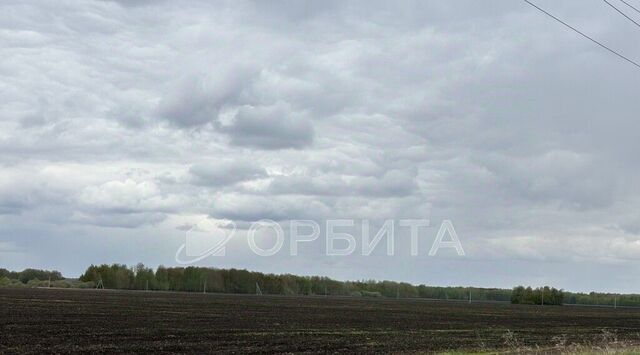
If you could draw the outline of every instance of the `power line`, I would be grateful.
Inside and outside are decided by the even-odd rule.
[[[637,26],[640,27],[640,24],[623,12],[608,1],[607,0],[603,0],[603,1],[619,13],[626,18],[632,22]]]
[[[640,10],[627,2],[624,0],[619,0],[623,3],[637,12],[640,13]]]
[[[522,0],[530,5],[553,19],[596,44],[622,59],[628,62],[636,67],[640,70],[640,64],[608,47],[600,42],[585,34],[579,30],[575,28],[548,12],[534,4],[528,0]]]

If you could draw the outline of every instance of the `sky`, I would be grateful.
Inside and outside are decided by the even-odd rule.
[[[640,149],[637,88],[640,70],[566,28],[522,1],[501,0],[473,1],[169,1],[7,0],[0,2],[0,267],[17,270],[29,267],[55,269],[77,278],[89,264],[113,263],[177,266],[176,253],[202,221],[238,228],[223,254],[202,259],[194,265],[308,275],[324,275],[339,279],[386,279],[428,284],[497,287],[544,284],[576,291],[639,292],[640,224]],[[534,3],[630,58],[640,59],[640,29],[601,1],[564,1],[538,0]],[[319,239],[299,244],[298,256],[289,255],[289,238],[275,256],[258,256],[248,248],[247,229],[261,218],[281,222],[287,234],[290,219],[314,220],[322,227]],[[408,253],[408,228],[395,228],[396,253],[388,257],[383,240],[370,256],[361,255],[361,221],[368,220],[374,233],[385,220],[430,219],[430,226],[420,230],[419,256]],[[326,256],[326,220],[351,218],[358,248],[349,256]],[[466,254],[461,256],[449,249],[430,257],[427,252],[445,220],[450,220]],[[271,230],[258,232],[259,244],[267,249],[275,239]],[[637,20],[640,15],[616,0],[611,2]]]

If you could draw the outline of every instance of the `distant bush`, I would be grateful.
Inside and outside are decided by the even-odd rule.
[[[60,280],[56,281],[52,281],[50,286],[56,288],[71,288],[75,286],[73,282],[66,280]]]
[[[39,280],[36,278],[37,279],[32,279],[27,282],[26,285],[29,287],[43,287],[47,286],[48,282],[43,282]]]
[[[12,288],[25,287],[25,285],[18,280],[8,278],[7,276],[4,276],[0,278],[0,288]]]
[[[23,283],[27,283],[32,280],[48,280],[55,281],[64,279],[60,272],[56,271],[52,271],[33,269],[26,269],[18,273],[18,279]]]
[[[381,293],[376,291],[372,292],[368,291],[362,291],[361,293],[363,297],[382,297],[382,295]]]
[[[91,281],[85,282],[77,281],[73,283],[73,287],[78,288],[84,289],[91,288],[95,288],[96,286],[95,282]]]

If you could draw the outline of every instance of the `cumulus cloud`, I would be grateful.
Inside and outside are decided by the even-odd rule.
[[[142,210],[160,210],[165,209],[167,205],[166,200],[162,199],[158,187],[152,182],[143,181],[137,182],[131,179],[123,181],[110,181],[98,186],[90,186],[84,189],[79,197],[80,202],[88,208],[125,213]]]

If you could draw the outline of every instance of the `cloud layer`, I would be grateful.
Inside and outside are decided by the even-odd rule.
[[[578,289],[622,289],[633,271],[632,261],[640,256],[639,181],[638,102],[635,88],[640,72],[519,2],[433,1],[375,2],[132,1],[65,0],[50,4],[33,1],[4,1],[0,8],[0,127],[0,247],[0,258],[13,268],[44,265],[75,274],[90,262],[173,263],[173,253],[184,240],[184,226],[204,217],[235,220],[241,225],[263,218],[288,219],[364,218],[378,221],[395,218],[430,218],[436,227],[442,219],[452,219],[469,252],[468,259],[326,259],[316,255],[303,260],[275,259],[268,262],[244,253],[227,259],[228,266],[260,268],[266,271],[326,274],[336,277],[396,278],[408,281],[509,286],[540,281]],[[631,57],[640,58],[635,29],[601,3],[539,1],[542,6]],[[629,271],[609,280],[582,273],[588,260],[590,270],[625,264]],[[87,257],[47,259],[51,245],[64,257],[83,249]],[[556,262],[566,273],[550,276]],[[540,259],[549,264],[531,272]],[[407,269],[431,271],[409,274]]]

